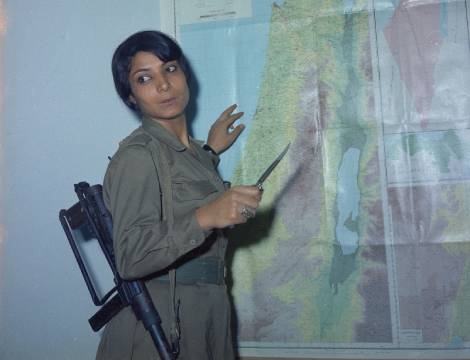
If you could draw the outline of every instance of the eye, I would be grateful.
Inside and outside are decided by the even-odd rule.
[[[166,67],[166,71],[172,73],[176,71],[177,71],[178,68],[176,64],[170,64]]]
[[[137,82],[140,84],[144,84],[148,82],[151,78],[150,76],[146,75],[140,75],[139,77],[138,75]]]

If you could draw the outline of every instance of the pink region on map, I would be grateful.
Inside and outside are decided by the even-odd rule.
[[[441,8],[440,2],[420,4],[407,0],[401,0],[390,21],[384,29],[384,34],[393,57],[398,65],[401,78],[410,93],[417,111],[420,115],[422,127],[426,127],[434,93],[434,69],[439,57],[442,40],[440,29],[440,18]]]

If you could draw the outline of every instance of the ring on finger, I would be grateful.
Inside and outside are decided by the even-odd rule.
[[[254,217],[254,213],[249,210],[245,207],[243,207],[240,212],[242,216],[243,216],[247,219]]]

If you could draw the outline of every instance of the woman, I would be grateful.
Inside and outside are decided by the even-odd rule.
[[[104,198],[113,218],[116,266],[123,279],[144,279],[162,320],[166,336],[179,346],[179,359],[234,359],[230,325],[230,308],[224,279],[225,269],[224,262],[227,240],[222,230],[228,226],[243,223],[254,215],[261,199],[261,192],[254,186],[237,186],[226,190],[215,169],[218,159],[217,155],[231,145],[242,129],[240,125],[233,131],[227,130],[241,114],[232,114],[235,106],[228,108],[213,126],[209,135],[207,151],[188,135],[185,110],[189,100],[187,63],[178,45],[166,35],[155,31],[144,31],[132,35],[116,49],[112,63],[113,76],[117,91],[123,101],[142,118],[142,125],[121,142],[119,149],[110,162],[104,181]],[[97,359],[149,359],[158,358],[156,350],[149,336],[128,306],[114,317],[105,329],[97,354]]]

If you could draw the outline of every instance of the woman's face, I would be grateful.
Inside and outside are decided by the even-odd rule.
[[[129,81],[132,93],[129,98],[131,102],[135,103],[144,117],[149,117],[158,121],[163,121],[174,120],[180,118],[184,119],[184,112],[189,100],[189,92],[185,76],[177,61],[164,62],[150,52],[138,52],[132,59],[129,75]]]

